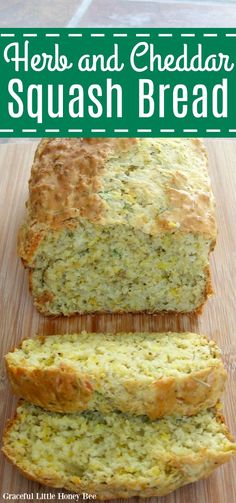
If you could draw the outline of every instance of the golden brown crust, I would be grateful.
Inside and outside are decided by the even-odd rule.
[[[81,225],[86,226],[86,222],[101,227],[120,225],[127,226],[153,236],[172,232],[200,234],[209,239],[210,245],[206,244],[212,250],[215,244],[216,228],[213,198],[207,172],[207,157],[206,150],[201,141],[197,139],[109,139],[52,138],[42,140],[36,150],[29,186],[29,200],[27,204],[27,217],[19,232],[18,243],[18,251],[25,266],[29,268],[30,278],[30,288],[33,292],[35,306],[43,315],[54,316],[60,308],[52,309],[57,303],[57,294],[49,287],[32,288],[33,270],[38,267],[38,258],[42,265],[48,261],[39,259],[43,238],[64,229],[77,228]],[[199,314],[211,290],[209,267],[205,271],[206,283],[200,306],[190,314]],[[144,168],[140,181],[140,174],[129,177],[129,183],[123,181],[125,169],[132,164],[132,158],[137,169]],[[64,316],[70,316],[75,314],[110,312],[93,309],[90,304],[88,312],[83,306],[71,312],[65,308]],[[155,310],[131,311],[155,314],[164,312]],[[125,205],[130,208],[127,212],[119,211]],[[117,313],[130,312],[119,309],[111,311]],[[134,203],[129,203],[129,195]],[[181,313],[190,313],[182,309]],[[117,175],[112,177],[115,169]],[[156,177],[157,169],[160,176]]]
[[[30,262],[43,236],[51,229],[61,229],[78,225],[80,218],[85,218],[91,222],[103,225],[115,223],[114,214],[108,214],[105,201],[100,197],[99,191],[104,185],[103,175],[110,157],[127,152],[134,152],[138,151],[144,164],[147,155],[146,148],[141,139],[117,138],[109,139],[53,138],[42,140],[36,151],[29,184],[30,197],[27,206],[27,220],[20,230],[18,242],[18,250],[26,265]],[[185,174],[177,168],[173,172],[167,183],[157,188],[154,183],[145,189],[151,204],[156,205],[158,195],[163,194],[166,201],[167,208],[156,217],[150,225],[150,233],[154,235],[179,229],[184,232],[204,233],[214,242],[216,233],[216,227],[213,197],[207,175],[207,157],[206,150],[201,141],[197,139],[184,140],[189,149],[195,163],[199,160],[199,172],[203,175],[199,177],[196,167]],[[134,227],[141,228],[145,227],[146,216],[139,212],[133,219]],[[166,140],[158,139],[159,145],[168,141],[171,147],[172,140]],[[173,144],[171,148],[179,148]]]
[[[107,156],[114,149],[124,150],[136,140],[101,138],[103,139],[59,138],[44,139],[39,145],[35,155],[29,184],[30,198],[28,209],[31,221],[36,221],[53,227],[62,224],[66,220],[73,218],[79,215],[93,221],[98,221],[103,211],[103,204],[97,193],[101,186],[101,177]]]
[[[202,183],[202,187],[196,187],[193,191],[193,185],[190,189],[191,178],[177,169],[173,174],[168,184],[164,189],[166,193],[168,202],[168,209],[159,216],[159,224],[164,232],[170,230],[172,220],[179,223],[180,228],[184,232],[188,232],[199,233],[211,237],[213,249],[216,236],[216,223],[213,199],[210,185],[206,180]],[[196,151],[196,156],[201,159],[202,165],[200,169],[207,170],[208,162],[208,158],[206,149],[203,143],[199,138],[189,140]],[[193,173],[193,179],[197,175]]]
[[[163,378],[154,383],[156,391],[156,401],[150,404],[145,412],[151,419],[159,418],[169,414],[186,415],[193,415],[197,413],[202,409],[214,406],[219,400],[223,392],[227,375],[222,364],[213,368],[209,368],[195,372],[193,372],[183,379],[179,381],[173,378]]]
[[[79,217],[84,217],[93,222],[98,222],[103,215],[105,206],[103,201],[97,193],[101,187],[101,180],[106,160],[110,152],[117,149],[123,151],[135,143],[136,139],[82,138],[51,138],[41,140],[35,153],[29,184],[30,197],[27,203],[27,220],[20,230],[18,238],[18,251],[25,264],[30,260],[45,233],[49,229],[56,229],[73,226]]]
[[[36,368],[31,371],[23,367],[15,367],[10,365],[6,360],[8,374],[14,393],[19,396],[26,399],[30,402],[50,410],[57,410],[60,412],[66,411],[70,412],[78,410],[86,410],[88,402],[92,394],[92,385],[89,380],[85,376],[81,376],[64,364],[58,369],[47,369],[46,373],[44,369]]]
[[[123,412],[146,415],[150,418],[154,419],[173,414],[180,415],[192,415],[205,408],[214,406],[220,398],[223,392],[227,374],[220,360],[216,360],[215,365],[202,370],[192,372],[182,377],[164,377],[154,381],[151,386],[147,384],[139,394],[139,382],[125,382],[124,395],[129,392],[129,400],[116,402],[116,407]],[[61,364],[59,368],[35,368],[13,364],[9,355],[5,356],[8,375],[14,393],[35,405],[40,406],[50,411],[63,412],[71,412],[82,411],[90,408],[89,401],[93,398],[94,387],[92,375],[85,375],[68,365]],[[113,401],[105,403],[106,412],[114,409]],[[99,395],[106,397],[106,392],[99,388]]]
[[[193,195],[192,200],[188,192],[179,188],[167,187],[166,190],[167,197],[171,208],[169,211],[165,211],[161,217],[160,215],[160,222],[162,225],[163,230],[168,230],[170,221],[173,216],[173,207],[174,209],[175,220],[180,223],[182,231],[191,232],[195,233],[196,231],[199,233],[211,235],[212,229],[214,229],[215,223],[215,218],[213,213],[210,213],[206,220],[205,216],[209,210],[211,197],[210,194],[200,192]]]

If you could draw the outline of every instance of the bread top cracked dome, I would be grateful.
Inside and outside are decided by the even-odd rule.
[[[41,140],[36,152],[29,185],[30,195],[27,205],[28,215],[25,223],[21,229],[19,240],[19,252],[26,264],[30,262],[41,239],[48,230],[72,227],[85,220],[103,225],[116,224],[126,225],[142,231],[147,234],[155,236],[162,233],[180,231],[201,234],[211,240],[213,249],[216,236],[216,228],[214,202],[207,170],[207,158],[206,151],[201,141],[197,139],[115,138],[93,138],[89,139],[73,138],[52,138]]]

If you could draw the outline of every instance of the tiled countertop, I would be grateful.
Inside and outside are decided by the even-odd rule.
[[[121,0],[8,0],[7,2],[0,0],[0,27],[58,27],[67,26],[74,27],[78,26],[109,27],[149,27],[153,26],[160,27],[207,27],[226,26],[231,27],[236,26],[236,0],[194,0]]]

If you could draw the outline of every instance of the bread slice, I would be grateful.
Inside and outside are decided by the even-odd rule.
[[[6,362],[9,376],[14,392],[32,403],[53,411],[70,412],[86,410],[98,410],[103,413],[118,410],[136,415],[145,414],[151,418],[157,418],[167,414],[191,415],[204,408],[215,405],[223,392],[226,375],[220,356],[220,352],[214,341],[208,341],[205,337],[192,333],[137,333],[101,334],[84,332],[80,334],[66,335],[57,335],[24,340],[20,348],[6,355]]]
[[[198,312],[211,292],[209,269],[209,253],[214,248],[216,233],[214,202],[207,170],[207,158],[205,149],[198,139],[113,138],[109,139],[52,138],[42,140],[36,152],[29,187],[30,194],[27,206],[27,215],[19,236],[19,253],[30,273],[30,285],[36,307],[45,315],[70,315],[74,313],[107,312]]]
[[[236,448],[221,417],[215,414],[215,410],[209,409],[201,412],[196,416],[180,418],[171,416],[153,422],[144,416],[133,417],[113,412],[103,416],[98,412],[88,412],[73,414],[50,413],[25,402],[18,408],[16,418],[8,424],[3,439],[3,452],[25,476],[48,486],[63,488],[80,493],[85,492],[96,494],[98,499],[125,498],[138,495],[144,497],[165,495],[183,485],[208,476],[216,467],[225,462],[236,452]]]

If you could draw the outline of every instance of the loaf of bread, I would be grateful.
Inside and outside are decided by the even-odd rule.
[[[26,219],[20,230],[19,241],[19,253],[30,272],[30,285],[36,307],[45,315],[52,315],[95,312],[196,312],[201,308],[211,290],[209,271],[209,252],[214,248],[216,233],[214,202],[208,177],[206,152],[199,139],[133,139],[121,138],[107,139],[54,138],[41,140],[36,152],[29,184],[29,196]]]
[[[215,415],[215,411],[211,409],[201,412],[195,416],[180,418],[172,416],[153,421],[143,416],[130,417],[122,413],[112,413],[105,415],[89,411],[83,413],[65,414],[49,412],[25,402],[18,409],[16,418],[9,423],[3,438],[3,452],[25,476],[48,486],[63,488],[80,493],[85,492],[95,494],[98,499],[123,498],[138,496],[148,497],[165,495],[181,486],[207,476],[218,466],[227,461],[236,450],[236,444],[232,443],[230,435],[221,417]]]
[[[191,415],[205,408],[215,405],[223,392],[226,375],[220,356],[220,351],[214,342],[194,333],[144,333],[100,334],[84,332],[80,334],[40,337],[24,340],[20,348],[6,355],[8,373],[14,392],[21,397],[48,410],[62,412],[72,412],[86,410],[99,410],[102,414],[116,410],[136,415],[146,415],[154,419],[168,414]]]

